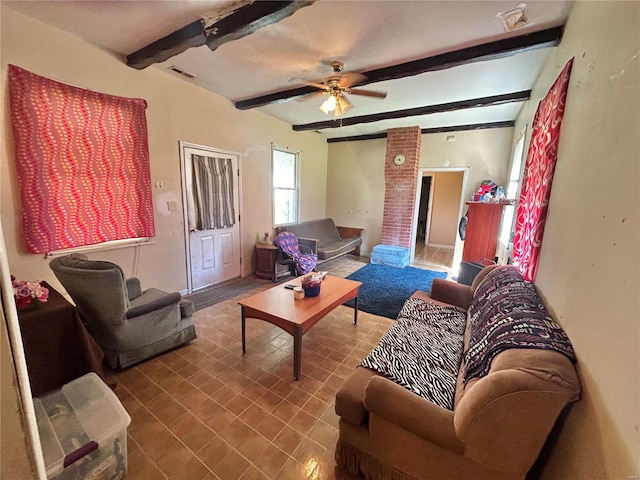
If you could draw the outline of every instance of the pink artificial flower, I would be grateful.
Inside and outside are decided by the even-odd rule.
[[[40,282],[34,282],[20,281],[16,280],[15,276],[11,275],[11,279],[14,292],[14,296],[16,303],[17,309],[23,309],[32,303],[33,299],[41,302],[48,302],[49,290],[41,285]]]

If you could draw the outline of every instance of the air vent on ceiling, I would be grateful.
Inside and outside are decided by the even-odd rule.
[[[521,3],[515,8],[511,10],[504,12],[497,13],[494,17],[502,19],[505,31],[512,31],[527,26],[528,22],[525,13],[525,9],[527,5],[525,3]]]
[[[191,80],[195,79],[196,75],[190,73],[178,67],[174,66],[172,66],[168,67],[169,70],[174,72]]]

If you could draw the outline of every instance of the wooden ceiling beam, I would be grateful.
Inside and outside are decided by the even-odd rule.
[[[557,46],[562,39],[563,27],[560,26],[524,35],[504,39],[416,60],[403,63],[388,67],[361,72],[367,79],[353,86],[360,86],[383,81],[402,78],[432,71],[436,71],[477,62],[502,58],[518,54],[535,49]],[[234,102],[237,109],[244,110],[255,108],[270,104],[283,102],[318,91],[314,86],[304,86],[258,96]]]
[[[429,134],[455,132],[499,128],[509,128],[515,126],[515,121],[503,121],[499,122],[494,122],[475,124],[467,124],[444,127],[427,128],[421,129],[421,134]],[[371,134],[329,138],[328,138],[326,143],[335,143],[368,140],[386,138],[387,136],[387,132],[380,132]]]
[[[132,53],[125,58],[128,66],[138,69],[143,69],[155,63],[161,63],[191,48],[206,45],[213,51],[223,44],[246,36],[265,26],[278,22],[294,13],[301,8],[312,4],[316,0],[258,1],[242,6],[232,13],[207,27],[203,20],[197,20],[166,36]]]
[[[160,63],[193,47],[205,45],[206,39],[204,32],[204,22],[201,20],[197,20],[166,36],[130,54],[126,58],[126,62],[128,66],[140,70],[145,68],[155,63]]]
[[[517,92],[446,103],[378,113],[345,118],[339,117],[328,121],[316,122],[306,124],[292,125],[293,131],[306,131],[349,126],[386,120],[441,113],[464,109],[498,105],[517,102],[524,102],[529,100],[531,95],[531,90]]]
[[[297,0],[293,1],[256,1],[250,4],[240,8],[237,12],[216,22],[208,32],[206,43],[209,48],[213,51],[221,45],[230,41],[238,39],[248,35],[263,27],[276,23],[290,16],[298,10],[315,2],[315,0]]]

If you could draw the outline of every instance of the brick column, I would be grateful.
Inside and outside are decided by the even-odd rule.
[[[387,135],[387,145],[385,163],[385,195],[381,244],[404,247],[410,249],[412,241],[411,234],[419,164],[420,159],[421,137],[420,126],[389,129]],[[405,158],[405,164],[399,166],[394,164],[394,158],[399,154],[403,154]]]

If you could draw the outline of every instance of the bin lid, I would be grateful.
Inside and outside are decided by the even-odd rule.
[[[48,478],[63,470],[65,457],[91,442],[96,442],[99,448],[110,442],[130,425],[130,417],[113,391],[94,373],[89,373],[64,385],[61,389],[40,398],[34,399],[34,406],[47,474]]]

